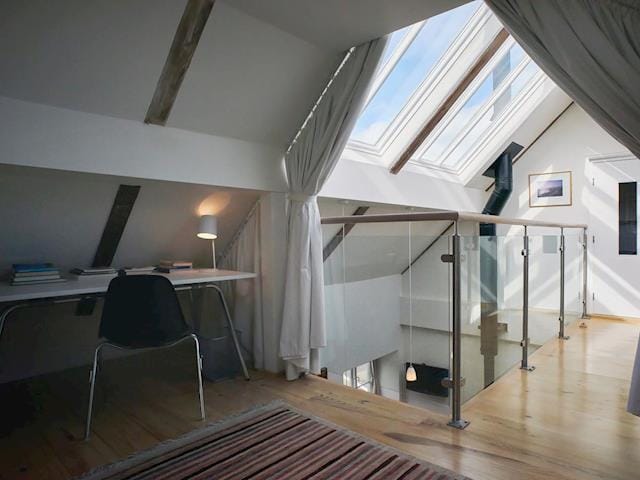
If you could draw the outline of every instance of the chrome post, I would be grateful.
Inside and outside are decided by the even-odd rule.
[[[105,344],[101,342],[96,348],[94,354],[94,359],[92,369],[90,372],[90,389],[88,407],[85,430],[85,435],[84,437],[85,441],[89,441],[91,430],[92,412],[96,379],[97,373],[97,369],[99,358],[100,352],[102,348]]]
[[[196,352],[197,365],[198,381],[198,388],[200,408],[201,418],[203,421],[205,418],[204,396],[203,392],[202,371],[202,357],[200,352],[199,341],[196,334],[191,334],[195,344]]]
[[[529,337],[528,333],[529,321],[529,239],[527,226],[524,226],[523,245],[522,255],[523,257],[523,295],[522,318],[522,338],[521,345],[522,349],[521,370],[532,371],[536,368],[528,365],[528,353]]]
[[[587,229],[583,227],[582,244],[583,249],[582,268],[582,321],[580,324],[580,328],[586,328],[586,323],[584,320],[588,318],[587,307],[588,285],[588,240]]]
[[[454,223],[454,233],[452,237],[453,242],[453,253],[452,257],[453,263],[452,288],[453,296],[453,309],[452,313],[453,317],[452,338],[453,342],[452,351],[453,355],[452,362],[451,384],[452,398],[452,417],[448,425],[458,429],[463,429],[470,424],[461,418],[461,390],[462,384],[461,359],[461,329],[462,325],[461,316],[461,241],[458,229],[458,222]]]
[[[566,340],[570,339],[565,334],[565,241],[564,228],[561,228],[560,243],[560,301],[559,324],[559,333],[558,338]]]

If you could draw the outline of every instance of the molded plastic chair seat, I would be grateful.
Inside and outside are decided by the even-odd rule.
[[[168,279],[159,275],[130,275],[116,277],[109,284],[100,326],[99,334],[110,343],[127,348],[143,348],[164,346],[174,342],[190,334],[191,330],[185,320],[174,287]]]
[[[90,438],[93,401],[98,362],[101,349],[107,345],[123,349],[139,349],[167,347],[191,338],[195,343],[201,419],[205,418],[204,402],[202,384],[202,363],[198,339],[185,321],[174,287],[167,278],[159,275],[124,275],[114,278],[109,284],[103,309],[99,333],[105,340],[97,345],[94,354],[93,367],[90,376],[90,391],[85,433],[85,440]]]

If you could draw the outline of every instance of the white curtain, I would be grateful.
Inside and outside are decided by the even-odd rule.
[[[485,0],[488,5],[537,64],[603,128],[640,158],[640,2],[632,0]]]
[[[231,282],[225,282],[226,295],[234,320],[236,328],[242,332],[241,342],[244,348],[250,351],[255,369],[264,369],[264,360],[261,269],[260,246],[260,206],[257,202],[250,212],[232,241],[231,245],[223,252],[219,264],[220,268],[239,271],[252,272],[257,274],[256,279],[248,279]]]
[[[536,63],[602,127],[640,158],[640,2],[633,0],[484,0]],[[631,384],[628,407],[629,412],[640,416],[640,347],[639,343]]]
[[[285,360],[287,378],[292,381],[305,371],[318,372],[318,349],[326,346],[326,332],[324,308],[324,290],[321,224],[316,196],[337,163],[365,101],[368,88],[384,49],[387,39],[376,39],[353,49],[322,95],[285,157],[285,164],[290,194],[288,241],[283,319],[280,341],[280,356]]]

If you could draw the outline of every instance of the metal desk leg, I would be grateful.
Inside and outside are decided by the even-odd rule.
[[[53,305],[72,302],[76,302],[81,300],[84,298],[91,298],[94,296],[87,296],[85,297],[77,297],[53,300],[48,299],[40,301],[25,301],[21,303],[14,304],[7,307],[0,313],[0,339],[1,339],[5,324],[8,317],[11,313],[20,308],[22,308],[39,305]]]
[[[24,303],[20,303],[22,304],[16,304],[9,306],[3,310],[1,314],[0,315],[0,339],[1,339],[4,328],[4,327],[6,320],[11,313],[20,308],[28,306],[28,304]]]
[[[218,293],[220,299],[223,306],[226,318],[231,335],[234,345],[237,354],[246,380],[251,380],[242,354],[240,345],[236,335],[235,329],[224,295],[221,289],[216,285],[211,284],[207,284],[206,287],[215,289]]]

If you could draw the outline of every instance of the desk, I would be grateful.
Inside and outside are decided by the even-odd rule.
[[[76,302],[86,298],[97,298],[105,295],[112,277],[97,276],[88,278],[70,279],[66,282],[47,284],[12,286],[5,282],[0,282],[0,307],[3,311],[0,315],[0,340],[6,322],[10,314],[18,309],[36,305]],[[217,292],[221,301],[230,332],[245,378],[249,379],[248,371],[242,355],[231,316],[223,292],[216,284],[220,282],[254,278],[258,275],[253,273],[214,269],[192,269],[166,274],[152,272],[152,274],[167,277],[178,291],[197,288],[212,288]]]

